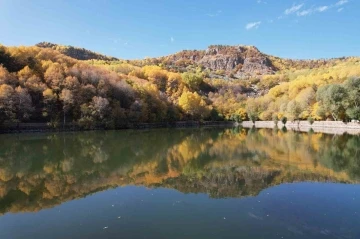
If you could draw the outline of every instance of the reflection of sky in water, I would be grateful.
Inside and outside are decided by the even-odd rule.
[[[149,189],[131,186],[113,189],[90,196],[84,199],[70,201],[54,208],[41,211],[35,214],[8,214],[0,218],[1,238],[133,238],[261,238],[359,238],[360,230],[358,226],[360,202],[358,196],[360,186],[312,183],[297,183],[278,186],[262,191],[257,197],[218,199],[212,199],[204,194],[185,194],[169,189]]]
[[[0,238],[271,238],[360,238],[358,185],[327,183],[332,182],[357,183],[360,175],[360,158],[358,154],[359,136],[339,136],[266,130],[216,129],[162,129],[143,131],[119,131],[49,134],[0,135],[0,213]]]

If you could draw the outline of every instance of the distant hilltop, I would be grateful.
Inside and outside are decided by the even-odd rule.
[[[273,74],[280,70],[301,69],[307,68],[309,69],[318,68],[322,66],[330,66],[335,64],[335,61],[344,60],[348,58],[309,60],[299,60],[287,59],[273,56],[262,53],[259,49],[254,46],[238,45],[234,46],[224,45],[211,45],[205,50],[184,50],[171,55],[141,60],[126,60],[130,63],[141,66],[153,64],[156,65],[162,64],[165,68],[180,72],[184,72],[189,67],[201,67],[207,69],[217,76],[222,75],[226,75],[237,78],[242,78]],[[82,48],[71,46],[67,46],[46,42],[42,42],[35,45],[44,48],[50,48],[70,57],[80,60],[93,60],[118,61],[118,58],[107,56]]]
[[[36,45],[36,46],[44,48],[50,48],[54,50],[56,50],[63,54],[76,59],[81,60],[89,60],[93,59],[100,60],[110,60],[110,61],[114,60],[118,60],[118,59],[114,57],[110,57],[82,48],[77,48],[79,47],[61,45],[48,42],[41,42],[37,44]]]

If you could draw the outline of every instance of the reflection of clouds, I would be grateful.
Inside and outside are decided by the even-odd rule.
[[[107,161],[109,157],[109,155],[103,151],[101,151],[100,147],[94,154],[93,158],[93,162],[97,164],[98,163],[102,163]]]
[[[74,159],[72,158],[68,158],[64,160],[61,163],[61,167],[63,172],[70,172],[72,170],[74,162]]]
[[[0,180],[4,182],[6,182],[12,179],[14,176],[9,169],[5,168],[0,168]]]

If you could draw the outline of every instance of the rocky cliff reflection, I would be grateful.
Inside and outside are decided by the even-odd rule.
[[[251,130],[235,128],[235,129],[163,129],[144,131],[116,131],[50,134],[0,135],[0,213],[14,212],[35,211],[54,206],[70,200],[113,187],[129,185],[142,185],[148,187],[164,187],[173,188],[183,192],[206,193],[215,198],[257,195],[262,189],[287,182],[299,182],[304,181],[325,182],[357,183],[360,178],[360,154],[358,148],[360,144],[360,137],[345,135],[339,136],[309,133],[285,132],[278,130]]]

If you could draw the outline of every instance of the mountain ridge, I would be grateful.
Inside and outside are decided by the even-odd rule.
[[[67,46],[46,42],[41,42],[35,45],[42,48],[50,48],[58,51],[63,54],[78,60],[101,60],[110,62],[113,61],[125,61],[128,63],[140,66],[149,65],[161,65],[165,68],[177,72],[185,72],[190,67],[198,67],[206,69],[212,73],[214,77],[227,76],[240,79],[265,75],[272,75],[279,71],[291,68],[298,69],[308,68],[309,69],[318,68],[322,66],[333,65],[335,61],[344,60],[352,57],[345,57],[325,59],[310,59],[306,60],[283,58],[266,54],[260,51],[256,46],[250,45],[210,45],[206,50],[183,50],[176,53],[164,56],[141,59],[142,60],[126,60],[108,56],[82,48],[71,46]]]

